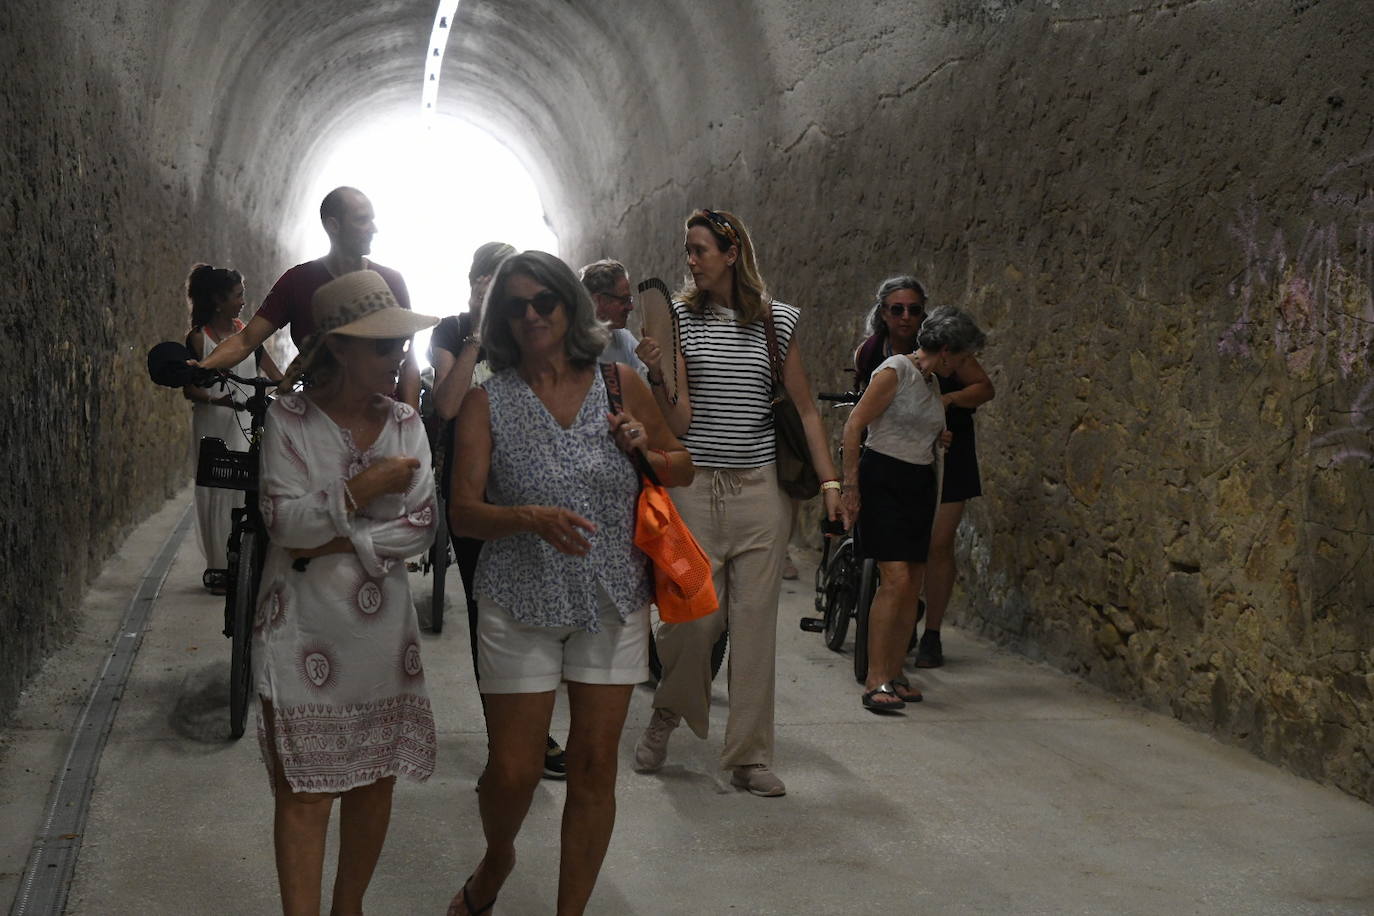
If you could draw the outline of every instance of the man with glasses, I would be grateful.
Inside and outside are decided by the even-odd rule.
[[[645,373],[645,367],[635,352],[639,342],[626,327],[628,316],[634,308],[634,300],[626,267],[617,260],[603,259],[584,266],[580,273],[580,279],[592,297],[598,318],[608,323],[611,330],[610,342],[600,356],[601,363],[623,362],[640,374]]]
[[[321,222],[330,241],[330,251],[323,257],[292,267],[279,278],[252,319],[243,330],[225,339],[200,365],[206,368],[223,369],[235,366],[276,331],[289,325],[292,339],[299,350],[315,330],[311,306],[315,291],[334,278],[367,268],[380,274],[402,308],[410,309],[410,302],[404,280],[398,271],[375,263],[366,258],[376,231],[375,216],[371,202],[360,190],[340,186],[327,194],[320,205]],[[419,377],[413,355],[407,352],[400,369],[395,397],[418,409]]]

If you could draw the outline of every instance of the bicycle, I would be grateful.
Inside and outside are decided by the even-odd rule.
[[[843,650],[851,617],[855,626],[853,662],[855,680],[861,683],[867,679],[868,659],[868,623],[871,604],[880,582],[877,560],[857,556],[854,530],[845,533],[842,522],[822,519],[821,557],[815,576],[815,610],[821,616],[800,619],[799,625],[804,631],[821,632],[827,648],[839,653]],[[835,408],[853,407],[861,396],[855,392],[831,393],[817,393],[817,400],[830,403]],[[914,625],[908,648],[914,648],[918,640],[917,629]],[[918,603],[917,623],[924,617],[924,600]]]
[[[197,458],[196,485],[209,487],[244,491],[246,505],[232,509],[227,555],[227,570],[207,570],[204,581],[218,580],[226,586],[223,635],[231,640],[229,698],[231,739],[242,738],[251,688],[251,644],[254,609],[269,537],[257,501],[261,439],[270,400],[266,391],[279,383],[264,377],[244,378],[231,372],[188,366],[191,352],[179,342],[164,342],[153,347],[146,356],[150,378],[159,385],[179,389],[191,384],[206,389],[231,381],[253,388],[253,393],[243,405],[250,415],[247,452],[228,449],[222,439],[207,437],[201,440]]]

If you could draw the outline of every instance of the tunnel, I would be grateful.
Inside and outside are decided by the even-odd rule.
[[[979,415],[984,496],[971,502],[960,532],[955,624],[1310,777],[1374,801],[1374,374],[1374,38],[1365,4],[1336,0],[940,0],[873,2],[682,0],[466,0],[437,32],[435,4],[408,0],[209,3],[204,0],[6,0],[0,19],[5,270],[0,271],[5,332],[0,640],[0,717],[12,710],[27,678],[74,632],[81,596],[128,529],[183,489],[191,473],[187,410],[179,395],[149,384],[142,359],[153,342],[185,336],[184,274],[198,260],[237,265],[261,291],[298,258],[289,235],[319,202],[305,199],[312,170],[361,123],[420,110],[422,85],[442,42],[438,109],[487,130],[513,150],[533,176],[566,261],[618,256],[638,275],[680,281],[683,218],[697,206],[729,208],[749,223],[773,294],[802,308],[800,337],[814,386],[841,389],[874,287],[891,273],[916,273],[937,303],[967,308],[990,334],[983,356],[999,394]],[[483,176],[440,169],[433,182],[481,181]]]

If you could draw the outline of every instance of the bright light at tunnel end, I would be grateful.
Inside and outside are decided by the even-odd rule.
[[[377,228],[369,258],[403,273],[415,312],[442,317],[466,311],[469,291],[466,275],[473,251],[485,241],[506,241],[520,250],[533,248],[558,253],[558,239],[546,222],[545,209],[534,180],[513,152],[485,130],[452,116],[420,117],[410,108],[368,122],[329,140],[322,167],[314,172],[306,200],[299,206],[298,261],[321,257],[330,245],[318,218],[318,203],[330,189],[343,185],[358,187],[373,203]],[[414,351],[427,363],[428,331],[416,336]]]
[[[558,241],[548,224],[535,181],[512,151],[484,130],[454,116],[439,114],[438,99],[442,62],[460,0],[440,0],[426,53],[420,111],[381,116],[330,138],[322,156],[324,165],[313,174],[295,234],[298,260],[316,258],[328,250],[328,239],[319,223],[315,208],[327,192],[341,185],[357,187],[372,200],[378,229],[369,258],[403,273],[415,311],[443,318],[467,310],[468,290],[466,274],[472,252],[483,243],[496,240],[508,242],[520,250],[535,248],[558,254]],[[416,336],[414,352],[427,365],[428,331]]]

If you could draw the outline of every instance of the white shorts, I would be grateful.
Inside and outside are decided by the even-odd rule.
[[[603,590],[599,610],[600,633],[590,633],[580,627],[549,627],[521,625],[501,605],[484,597],[478,597],[478,657],[479,691],[484,694],[541,693],[555,690],[562,681],[592,684],[629,685],[641,683],[649,678],[648,659],[649,616],[647,607],[633,612],[622,623],[618,611]]]

